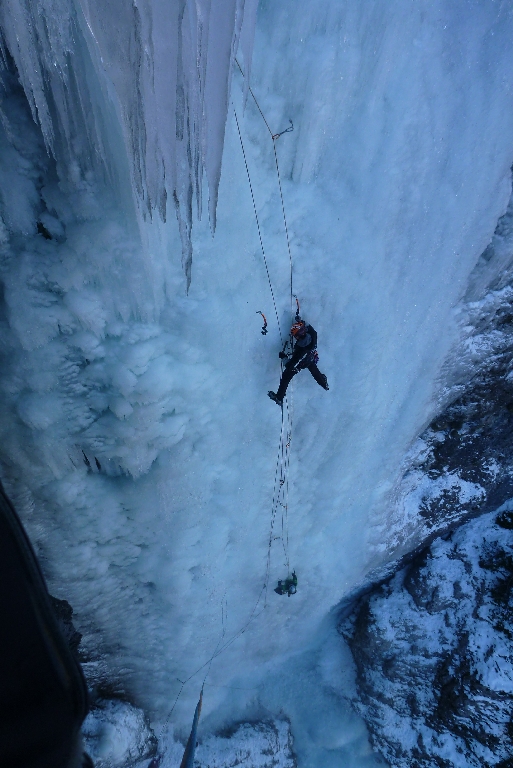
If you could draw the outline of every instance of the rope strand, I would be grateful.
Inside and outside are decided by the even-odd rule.
[[[276,141],[283,133],[290,132],[290,128],[280,133],[273,133],[254,93],[251,87],[248,84],[248,89],[263,120],[272,140],[280,195],[284,223],[290,264],[290,290],[291,314],[294,315],[293,308],[293,264],[288,227],[285,210],[284,202],[278,158],[276,147]],[[243,78],[246,79],[243,71],[237,59],[234,59]]]
[[[258,102],[250,86],[248,84],[248,89],[251,94],[260,113],[268,130],[272,139],[274,135],[267,121],[263,112],[260,107]],[[243,79],[246,79],[243,71],[236,57],[235,61],[239,69]]]
[[[281,201],[282,211],[286,235],[287,246],[288,250],[290,265],[290,300],[291,314],[294,315],[293,306],[293,263],[289,235],[284,203],[280,173],[279,168],[278,157],[276,149],[276,141],[273,137],[273,147],[277,173]]]
[[[260,616],[267,606],[267,598],[270,576],[272,543],[278,505],[282,508],[281,518],[282,540],[288,574],[290,575],[288,518],[289,473],[290,467],[290,449],[292,434],[292,410],[286,397],[286,405],[281,410],[281,425],[276,464],[270,526],[264,583],[247,621],[230,639],[223,643],[226,632],[225,603],[225,594],[222,605],[222,634],[211,657],[183,681],[176,678],[181,685],[170,711],[162,727],[161,739],[175,709],[185,685],[207,666],[202,685],[202,691],[206,683],[213,661],[223,653],[241,636],[245,633],[254,620]],[[276,144],[277,139],[284,133],[293,130],[293,126],[282,133],[273,133],[251,87],[248,84],[248,89],[266,126],[272,140],[284,224],[290,265],[290,292],[291,312],[293,317],[293,262],[282,187]],[[283,339],[277,306],[271,280],[259,222],[251,178],[237,113],[232,102],[240,142],[250,189],[253,207],[261,249],[281,340],[283,345]],[[243,77],[244,73],[237,59],[234,59]],[[263,607],[258,611],[263,596]]]
[[[253,206],[257,227],[262,253],[273,303],[277,321],[281,341],[283,342],[283,339],[277,306],[271,281],[263,242],[260,227],[255,200],[252,184],[243,141],[237,114],[235,107],[232,102],[240,141],[250,189]]]

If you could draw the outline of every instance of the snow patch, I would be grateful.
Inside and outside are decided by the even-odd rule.
[[[86,749],[92,758],[96,768],[124,768],[128,765],[134,766],[155,753],[156,740],[142,711],[126,702],[115,700],[98,701],[85,720],[82,729]],[[145,761],[144,768],[148,765]]]

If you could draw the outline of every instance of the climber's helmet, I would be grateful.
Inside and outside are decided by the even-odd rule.
[[[304,321],[300,320],[292,324],[291,331],[291,335],[296,339],[303,338],[306,334],[306,325]]]

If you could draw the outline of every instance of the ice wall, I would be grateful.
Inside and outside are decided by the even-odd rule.
[[[197,216],[201,218],[204,178],[208,183],[210,224],[215,231],[216,207],[232,66],[246,9],[246,22],[241,40],[241,53],[249,68],[257,0],[225,0],[221,4],[205,0],[140,1],[116,0],[107,4],[93,0],[42,0],[6,0],[0,7],[1,46],[14,60],[35,121],[39,122],[47,149],[58,159],[62,175],[70,176],[77,163],[82,171],[101,168],[115,180],[117,188],[126,184],[127,168],[136,209],[143,218],[157,212],[164,221],[169,208],[178,215],[182,237],[184,266],[189,284],[192,254],[190,241],[194,200]]]
[[[205,219],[193,233],[196,268],[188,299],[180,275],[180,242],[171,219],[162,228],[170,253],[152,249],[152,264],[168,292],[156,302],[141,247],[114,179],[79,167],[73,179],[45,155],[43,142],[14,91],[3,109],[10,117],[2,139],[2,198],[3,366],[0,379],[2,470],[40,552],[53,592],[72,602],[88,654],[102,660],[102,669],[162,724],[181,683],[210,658],[222,634],[229,640],[248,622],[264,580],[280,413],[265,393],[277,385],[279,341],[239,141],[231,112],[227,125],[215,240]],[[277,598],[211,666],[204,706],[205,729],[281,713],[290,719],[301,766],[372,765],[364,730],[350,714],[343,692],[351,683],[350,664],[340,645],[330,611],[372,567],[395,554],[387,535],[388,498],[406,449],[433,412],[439,372],[460,332],[454,310],[467,288],[468,279],[508,202],[513,151],[513,98],[509,84],[513,19],[508,5],[491,2],[301,3],[260,5],[253,58],[253,86],[272,129],[280,131],[293,119],[296,130],[277,141],[294,263],[294,283],[305,316],[319,332],[320,369],[327,373],[331,390],[326,394],[303,372],[294,383],[289,533],[291,562],[300,579],[296,598]],[[289,320],[288,261],[272,147],[260,116],[249,99],[241,127],[281,324]],[[109,85],[100,99],[106,138],[117,152],[128,133]],[[180,736],[189,725],[202,677],[198,674],[186,685],[170,722]],[[280,526],[271,550],[271,579],[285,577]],[[244,85],[235,73],[231,90],[241,120]],[[270,319],[268,336],[261,336],[259,309]],[[83,78],[97,71],[92,53]],[[36,234],[39,219],[52,237]]]

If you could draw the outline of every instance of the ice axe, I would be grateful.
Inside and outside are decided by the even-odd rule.
[[[296,303],[296,309],[295,320],[297,323],[300,319],[300,306],[299,301],[297,295],[293,294],[294,299],[295,297]]]
[[[265,316],[263,312],[259,311],[256,312],[256,313],[261,315],[264,321],[264,323],[262,327],[261,332],[262,335],[266,335],[267,333],[267,321]]]

